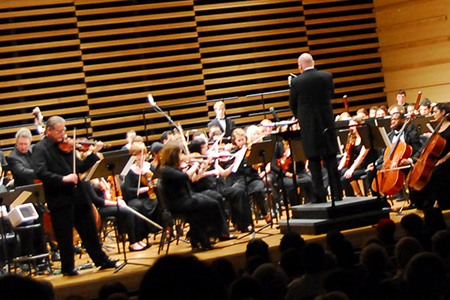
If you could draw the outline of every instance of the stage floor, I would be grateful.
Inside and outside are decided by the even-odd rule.
[[[148,268],[160,257],[165,255],[165,251],[158,255],[159,234],[155,238],[151,235],[150,240],[154,245],[145,251],[126,253],[128,264],[118,272],[114,274],[114,269],[102,270],[95,268],[88,268],[79,271],[80,275],[72,277],[67,277],[60,275],[53,275],[35,276],[35,278],[49,280],[55,287],[56,299],[64,299],[70,295],[79,295],[89,299],[98,299],[98,292],[101,286],[107,282],[114,281],[119,281],[126,285],[131,294],[136,294],[141,280]],[[239,239],[216,243],[215,249],[209,251],[193,253],[189,244],[181,241],[177,246],[175,242],[170,245],[169,254],[193,254],[203,261],[211,261],[217,258],[225,257],[231,261],[237,270],[242,269],[245,263],[244,255],[247,243],[252,239],[252,235],[244,236],[238,233]],[[272,228],[266,228],[259,233],[255,234],[255,238],[261,238],[268,244],[272,260],[277,261],[280,256],[278,246],[282,237],[278,224],[275,223]],[[372,225],[342,231],[355,248],[359,247],[369,238],[376,236],[376,227]],[[423,216],[422,212],[414,209],[405,209],[400,213],[396,212],[405,203],[396,202],[389,217],[398,224],[403,216],[410,213],[416,213]],[[125,260],[123,254],[118,254],[115,240],[107,239],[105,243],[106,251],[111,258],[118,259],[120,264]],[[305,240],[318,242],[325,246],[325,234],[319,235],[301,235]],[[90,266],[91,261],[86,253],[80,257],[76,256],[76,267]],[[403,236],[400,226],[397,226],[396,236]],[[256,225],[257,229],[265,224],[264,220],[260,220]],[[450,217],[450,211],[444,212],[447,222]],[[58,271],[59,265],[56,261],[53,268]]]

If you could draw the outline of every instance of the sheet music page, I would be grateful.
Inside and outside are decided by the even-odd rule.
[[[243,146],[242,149],[235,153],[235,162],[232,171],[234,173],[237,171],[240,165],[244,158],[247,151],[247,146]]]
[[[131,156],[124,168],[120,174],[121,176],[125,177],[128,173],[132,165],[135,161],[136,160],[136,156]]]
[[[392,145],[387,135],[386,131],[384,127],[378,127],[379,130],[384,142],[385,143],[387,147],[391,147]]]

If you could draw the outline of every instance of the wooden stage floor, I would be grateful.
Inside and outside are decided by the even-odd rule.
[[[79,271],[80,275],[73,277],[58,275],[35,276],[36,279],[44,279],[50,281],[55,289],[56,299],[61,300],[70,295],[79,295],[89,299],[96,299],[100,288],[105,282],[118,281],[126,285],[131,294],[137,293],[141,279],[150,266],[161,256],[165,255],[165,251],[158,256],[158,246],[160,234],[154,240],[151,236],[150,240],[154,245],[145,251],[135,252],[127,252],[128,265],[115,274],[114,269],[102,270],[95,268],[84,269]],[[193,253],[189,244],[182,241],[177,245],[173,242],[170,246],[169,254],[193,254],[201,260],[210,261],[220,257],[225,257],[232,261],[237,270],[243,268],[245,263],[244,255],[247,243],[252,239],[252,234],[240,239],[220,242],[215,245],[215,249],[209,251]],[[273,228],[269,227],[256,234],[254,238],[262,238],[269,246],[272,260],[277,261],[280,256],[278,248],[282,235],[276,223]],[[374,225],[342,231],[355,248],[360,247],[365,240],[376,235],[376,229]],[[396,211],[404,202],[395,203],[390,218],[398,224],[403,216],[410,213],[416,213],[423,216],[422,212],[414,209],[406,209],[400,214]],[[111,248],[107,252],[111,258],[120,259],[119,263],[123,263],[123,254],[118,254],[115,241],[108,240],[104,243]],[[318,242],[325,246],[325,235],[301,235],[305,240]],[[87,254],[83,254],[81,258],[77,257],[76,262],[77,267],[92,263]],[[399,224],[396,231],[398,237],[403,235]],[[264,220],[260,220],[255,227],[259,228],[265,224]],[[444,212],[447,222],[450,217],[450,211]],[[55,262],[54,269],[58,269],[59,265]],[[244,235],[237,233],[239,237]]]

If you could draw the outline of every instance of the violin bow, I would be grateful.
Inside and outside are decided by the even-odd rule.
[[[74,128],[73,131],[73,150],[72,148],[73,152],[73,173],[76,174],[76,147],[75,143],[76,139],[76,128]]]

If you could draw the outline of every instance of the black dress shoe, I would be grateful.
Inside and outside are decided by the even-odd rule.
[[[110,268],[116,268],[116,264],[118,260],[117,259],[113,260],[112,260],[109,258],[103,262],[100,268],[100,270],[102,270]]]
[[[73,269],[71,270],[66,272],[62,272],[63,276],[76,276],[80,274],[76,271],[78,270]]]
[[[234,235],[230,235],[230,234],[228,235],[223,235],[219,237],[219,241],[225,241],[235,239],[238,237]]]

